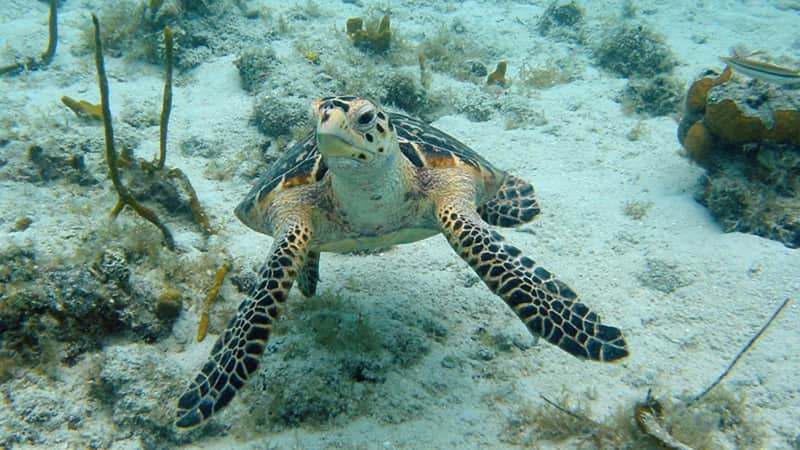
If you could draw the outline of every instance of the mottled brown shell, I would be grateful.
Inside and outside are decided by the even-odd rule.
[[[389,113],[390,125],[394,127],[402,154],[415,166],[431,168],[444,167],[465,167],[486,178],[492,179],[497,178],[500,172],[484,159],[464,144],[453,137],[417,119],[397,113]],[[258,198],[263,198],[275,190],[308,184],[320,181],[328,171],[318,150],[314,131],[275,162],[256,185]]]

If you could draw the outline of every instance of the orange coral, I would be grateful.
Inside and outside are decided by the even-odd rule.
[[[497,64],[495,71],[490,73],[487,78],[487,85],[497,85],[505,87],[509,83],[505,77],[507,69],[507,62],[502,61]]]
[[[682,143],[688,152],[692,160],[697,161],[703,161],[709,156],[713,147],[713,138],[711,134],[702,122],[697,122],[689,128],[684,138]]]
[[[693,113],[700,113],[705,110],[707,94],[710,89],[714,86],[713,79],[708,77],[704,77],[694,82],[689,89],[686,100],[686,107],[688,112]]]
[[[732,72],[731,67],[727,67],[720,75],[715,78],[707,77],[702,78],[694,82],[687,93],[686,105],[688,113],[701,113],[705,110],[707,95],[710,89],[726,82],[730,79]]]
[[[390,19],[388,15],[384,15],[377,27],[373,29],[368,28],[364,28],[364,21],[360,18],[351,18],[346,21],[346,31],[352,40],[355,46],[379,52],[383,52],[389,49],[391,41],[392,32],[390,26]]]
[[[735,102],[729,98],[716,103],[706,105],[705,124],[711,133],[730,143],[739,144],[751,142],[757,142],[761,140],[764,127],[759,117],[748,116],[742,113]]]
[[[800,111],[794,110],[773,111],[773,125],[769,129],[760,117],[744,115],[733,100],[727,99],[716,103],[707,105],[704,121],[711,133],[728,142],[738,144],[768,140],[780,144],[789,144],[800,145]]]
[[[773,112],[774,124],[772,128],[766,131],[764,137],[777,143],[782,144],[787,144],[800,145],[800,110],[789,110],[785,111],[777,111]]]

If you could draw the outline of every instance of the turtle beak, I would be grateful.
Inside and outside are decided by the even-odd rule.
[[[359,150],[344,138],[339,136],[338,133],[320,133],[318,130],[317,137],[320,151],[324,157],[328,158],[333,157],[353,157]]]
[[[371,152],[358,146],[350,136],[346,129],[348,121],[344,111],[338,108],[332,109],[323,111],[318,120],[317,130],[316,134],[320,152],[326,158],[332,158],[343,157],[355,160],[361,162],[369,162],[375,157]]]

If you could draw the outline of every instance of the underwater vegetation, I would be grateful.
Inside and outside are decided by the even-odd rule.
[[[657,401],[648,396],[645,400],[632,408],[623,406],[614,413],[598,421],[592,419],[593,413],[586,401],[588,394],[577,397],[565,389],[556,400],[543,397],[544,403],[537,405],[528,400],[511,412],[502,440],[511,444],[523,446],[533,446],[544,441],[568,448],[644,450],[683,449],[717,449],[721,440],[740,448],[758,448],[762,443],[762,429],[764,424],[753,418],[753,413],[744,396],[721,387],[699,401],[691,402],[681,398]]]
[[[699,201],[707,206],[726,231],[737,231],[754,234],[779,241],[792,248],[800,248],[800,113],[795,100],[798,96],[798,89],[785,88],[777,89],[772,85],[756,80],[737,80],[728,69],[719,76],[703,76],[692,84],[686,95],[685,112],[678,129],[678,139],[686,150],[689,158],[706,169],[706,174],[701,181],[697,195]]]
[[[645,78],[634,78],[629,81],[622,94],[622,101],[623,107],[626,111],[654,116],[663,116],[671,114],[679,110],[684,89],[684,85],[668,74],[659,74],[653,77]]]
[[[271,74],[277,65],[276,54],[270,47],[252,50],[248,50],[240,54],[234,62],[238,70],[243,88],[249,92],[255,92],[259,91],[262,85]]]
[[[264,393],[243,393],[267,400],[262,412],[248,413],[256,422],[266,422],[279,429],[304,424],[315,426],[323,426],[343,417],[352,418],[369,415],[390,423],[405,421],[415,415],[412,411],[397,411],[397,403],[408,403],[408,399],[398,400],[395,393],[383,387],[388,377],[393,377],[396,370],[417,366],[429,352],[432,342],[443,342],[447,336],[447,328],[434,318],[398,310],[386,310],[384,305],[373,307],[336,294],[323,294],[290,305],[286,318],[276,324],[275,333],[281,349],[266,364],[266,370],[258,377],[269,378],[257,383],[263,386]],[[393,408],[381,408],[387,402],[392,402]],[[257,416],[267,414],[268,418]]]
[[[58,16],[57,12],[58,0],[49,0],[48,39],[48,44],[46,49],[40,56],[38,60],[32,57],[28,57],[22,62],[18,62],[5,66],[0,66],[0,75],[17,73],[22,71],[37,70],[45,67],[49,65],[54,57],[57,48],[58,34]]]
[[[623,106],[626,111],[657,116],[667,115],[678,111],[681,100],[683,85],[670,74],[676,63],[676,59],[661,37],[653,32],[643,24],[634,24],[623,22],[605,36],[594,50],[594,57],[598,65],[618,75],[630,79],[622,95]]]
[[[346,23],[346,32],[351,39],[354,46],[361,49],[368,50],[379,53],[386,52],[389,48],[392,41],[392,31],[390,27],[390,16],[384,15],[377,24],[373,23],[369,23],[365,26],[363,18],[349,18]]]
[[[535,445],[543,439],[561,445],[577,446],[578,448],[656,450],[663,449],[684,450],[721,448],[726,444],[735,448],[761,448],[764,423],[753,419],[753,413],[744,395],[727,389],[720,385],[758,340],[770,327],[790,302],[787,298],[735,356],[729,365],[715,380],[699,393],[694,395],[685,394],[664,400],[653,397],[649,388],[644,400],[635,404],[633,408],[622,406],[614,413],[599,421],[592,419],[591,408],[564,388],[559,399],[553,400],[541,395],[544,404],[537,406],[525,399],[511,414],[502,439],[514,445]],[[584,396],[588,401],[594,396],[589,389]]]
[[[164,39],[167,46],[165,82],[160,120],[160,145],[158,159],[154,162],[126,159],[125,164],[132,175],[132,189],[123,184],[119,169],[120,159],[115,148],[114,136],[109,101],[109,87],[105,71],[100,26],[97,17],[92,15],[95,31],[95,58],[99,82],[105,143],[105,154],[111,180],[118,195],[118,200],[111,213],[111,217],[115,218],[124,208],[128,207],[136,212],[139,216],[152,223],[161,231],[165,244],[170,250],[174,250],[175,244],[169,229],[152,210],[142,205],[137,199],[144,191],[149,198],[159,200],[166,205],[168,211],[180,211],[183,205],[191,213],[192,217],[206,235],[210,235],[212,231],[206,215],[200,204],[194,189],[185,174],[177,168],[165,169],[168,124],[172,101],[172,80],[173,66],[172,35],[168,26],[164,31]]]
[[[171,329],[175,316],[161,316],[157,310],[156,296],[147,286],[131,283],[128,259],[124,253],[113,250],[103,251],[91,265],[79,262],[53,266],[37,260],[34,249],[10,246],[0,252],[0,283],[3,287],[0,293],[0,379],[6,380],[16,367],[42,367],[60,362],[71,364],[84,352],[97,349],[106,336],[130,331],[132,341],[153,342],[166,336]]]
[[[662,37],[658,36],[643,24],[636,25],[624,23],[609,32],[594,52],[598,65],[618,75],[629,78],[634,77],[649,77],[664,73],[669,73],[676,64],[675,59],[670,49],[666,45]]]
[[[309,101],[298,97],[280,97],[268,93],[259,95],[255,100],[251,121],[261,133],[267,136],[274,137],[293,134],[295,129],[309,129],[311,123],[307,106]]]
[[[582,43],[585,39],[583,26],[584,22],[584,11],[578,4],[573,1],[568,2],[558,1],[553,1],[539,18],[536,27],[541,35],[551,37],[560,40],[567,40]]]

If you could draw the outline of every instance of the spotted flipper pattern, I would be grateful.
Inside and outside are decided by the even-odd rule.
[[[522,255],[519,249],[506,243],[501,235],[489,229],[474,210],[467,206],[458,207],[456,202],[443,201],[437,208],[437,218],[443,232],[451,246],[478,274],[489,288],[506,302],[526,325],[531,333],[541,337],[576,357],[600,361],[615,361],[628,356],[625,339],[619,329],[601,324],[597,315],[577,300],[577,295],[565,284],[541,267],[535,265],[534,261]]]
[[[511,227],[530,222],[540,211],[533,187],[528,183],[512,175],[508,175],[500,188],[494,196],[478,207],[478,213],[483,220],[492,225],[504,227]]]
[[[180,428],[190,428],[199,425],[226,406],[247,380],[257,369],[273,324],[279,315],[287,295],[305,260],[311,235],[311,229],[298,220],[286,226],[280,238],[275,240],[269,257],[259,274],[259,279],[248,298],[241,303],[236,314],[213,346],[209,359],[178,401],[175,425]]]
[[[298,288],[303,295],[308,298],[313,297],[315,294],[318,282],[320,280],[319,273],[319,262],[320,256],[319,252],[310,251],[303,265],[298,278],[297,283]]]

